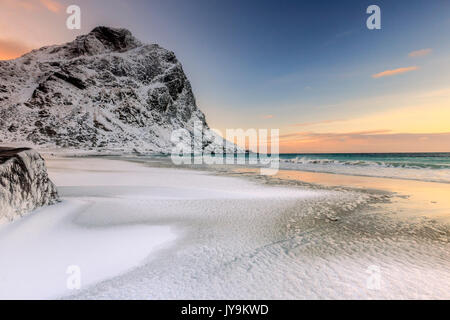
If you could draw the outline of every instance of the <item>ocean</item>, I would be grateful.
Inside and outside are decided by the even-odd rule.
[[[279,170],[290,170],[327,173],[346,175],[402,179],[429,182],[450,183],[450,152],[440,153],[342,153],[312,154],[292,153],[279,155]],[[252,166],[249,162],[249,154],[239,154],[234,156],[235,158],[245,158],[245,165]],[[169,159],[170,155],[161,155],[159,156],[150,156],[149,159]],[[192,155],[192,164],[197,156]],[[257,166],[267,166],[262,163]],[[234,164],[238,164],[237,159]],[[268,159],[272,159],[269,155]]]
[[[280,154],[280,169],[298,170],[302,171],[321,172],[351,175],[406,179],[435,182],[450,183],[450,153],[361,153],[357,154],[351,153],[346,153],[335,154],[332,153],[328,154]]]

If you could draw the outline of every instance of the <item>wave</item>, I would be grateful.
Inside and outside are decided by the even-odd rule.
[[[280,161],[288,163],[305,164],[309,164],[328,165],[330,164],[348,166],[374,166],[390,168],[400,168],[423,169],[450,169],[450,164],[444,163],[445,164],[427,163],[421,162],[389,161],[377,161],[355,160],[347,160],[325,159],[314,159],[303,157],[298,157],[294,159],[280,159]]]
[[[430,182],[450,183],[450,163],[441,163],[434,161],[432,163],[425,161],[415,161],[415,159],[400,159],[366,160],[354,159],[356,160],[340,159],[319,158],[298,157],[290,159],[280,159],[280,168],[284,169],[317,172],[362,176],[391,178],[425,181]]]

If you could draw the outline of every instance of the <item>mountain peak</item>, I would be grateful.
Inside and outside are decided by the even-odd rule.
[[[83,54],[92,55],[110,52],[124,52],[133,49],[142,45],[140,41],[135,38],[129,30],[120,28],[115,28],[103,26],[98,26],[89,33],[78,37],[73,42],[68,44],[72,53],[76,55],[85,55]]]
[[[89,35],[95,36],[96,39],[103,43],[106,47],[110,48],[114,51],[121,51],[136,47],[142,45],[140,41],[135,38],[130,31],[126,29],[106,27],[104,26],[99,26],[90,31]]]

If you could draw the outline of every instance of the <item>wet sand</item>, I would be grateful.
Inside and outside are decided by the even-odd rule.
[[[390,193],[394,193],[393,201],[385,205],[386,209],[402,218],[420,218],[424,217],[436,220],[442,223],[450,224],[450,184],[445,183],[429,182],[384,178],[343,175],[339,174],[322,173],[288,170],[280,170],[277,175],[272,177],[285,180],[294,180],[331,187],[345,187],[386,191]],[[234,170],[241,173],[259,174],[259,169],[243,168]]]

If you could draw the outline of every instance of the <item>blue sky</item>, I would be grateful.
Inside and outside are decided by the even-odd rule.
[[[33,39],[33,46],[68,41],[98,25],[106,25],[129,28],[139,39],[149,43],[158,43],[176,53],[191,81],[200,107],[206,114],[211,126],[220,129],[242,127],[280,128],[282,133],[289,134],[298,130],[293,124],[324,122],[323,124],[338,120],[350,120],[368,116],[375,112],[386,112],[409,105],[416,106],[419,100],[411,100],[416,93],[450,89],[450,0],[375,1],[347,0],[342,1],[190,0],[78,1],[29,0],[39,2],[58,2],[64,9],[69,4],[78,4],[82,10],[82,30],[74,32],[59,26],[66,17],[64,10],[56,17],[47,19],[47,26],[55,26]],[[366,25],[366,8],[373,4],[380,6],[382,14],[382,30],[367,30]],[[388,70],[417,67],[408,73],[374,79],[372,75]],[[430,48],[428,54],[411,57],[409,53]],[[328,126],[313,129],[317,131],[344,130]],[[406,129],[380,128],[405,133]],[[441,129],[422,133],[443,133]],[[429,123],[428,129],[440,126]],[[425,129],[406,130],[417,133]],[[434,99],[429,104],[438,105]]]
[[[320,120],[325,112],[328,117],[338,112],[344,117],[348,114],[363,113],[350,107],[333,110],[333,105],[339,102],[418,88],[424,85],[434,86],[440,79],[405,81],[396,79],[374,82],[370,75],[391,68],[405,67],[411,64],[407,53],[424,48],[433,48],[434,54],[447,58],[449,52],[448,33],[450,29],[450,3],[446,1],[376,1],[382,11],[382,29],[371,31],[366,28],[366,9],[374,1],[224,1],[199,0],[195,1],[143,1],[133,2],[132,21],[127,22],[138,37],[150,42],[157,42],[177,53],[190,77],[200,105],[212,121],[223,127],[228,124],[219,123],[221,119],[229,119],[229,126],[236,124],[235,113],[243,114],[241,126],[258,125],[258,115],[272,114],[279,117],[292,117],[292,112],[298,112],[298,121]],[[109,20],[120,20],[121,16],[117,11]]]

